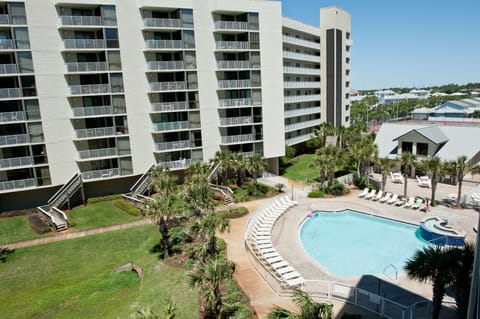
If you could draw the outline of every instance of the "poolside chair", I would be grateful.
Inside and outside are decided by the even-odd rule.
[[[278,269],[284,267],[290,266],[290,264],[286,261],[280,261],[282,262],[278,262],[271,265],[273,269]]]
[[[413,205],[415,201],[415,197],[410,197],[408,200],[402,207],[406,208],[410,208]]]
[[[302,285],[305,281],[302,277],[298,277],[290,280],[286,280],[286,284],[290,287],[296,287]]]
[[[373,189],[363,198],[368,199],[369,199],[373,197],[373,195],[374,197],[376,193],[376,189]]]
[[[407,202],[405,198],[401,197],[403,198],[398,198],[396,202],[393,203],[393,205],[398,206],[403,206]]]
[[[364,197],[365,196],[369,193],[369,188],[364,188],[363,192],[359,193],[358,196],[360,198]]]
[[[380,198],[379,201],[380,202],[384,203],[385,202],[386,202],[391,199],[392,193],[388,192],[387,192],[384,197]]]
[[[382,198],[384,192],[381,190],[380,189],[376,196],[372,197],[371,199],[374,201],[376,201],[380,199],[381,198]]]
[[[398,194],[393,194],[393,195],[390,199],[386,201],[387,204],[391,204],[390,205],[395,203],[398,199]]]
[[[420,177],[416,176],[416,178],[418,185],[422,187],[427,187],[428,189],[431,185],[431,181],[428,176],[424,176]]]
[[[417,199],[413,205],[410,207],[413,209],[419,209],[423,204],[423,199]]]
[[[298,202],[294,200],[291,200],[288,196],[285,196],[281,198],[285,201],[283,202],[289,203],[293,205],[298,205]]]
[[[393,183],[402,183],[404,182],[404,178],[402,174],[399,172],[394,173],[390,172],[390,176]]]

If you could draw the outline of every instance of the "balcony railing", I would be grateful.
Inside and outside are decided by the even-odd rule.
[[[157,151],[161,151],[172,150],[190,148],[191,146],[191,144],[189,140],[181,140],[172,142],[157,143],[156,142],[155,147]]]
[[[27,134],[18,134],[16,135],[6,135],[0,136],[0,146],[7,145],[13,145],[20,144],[24,144],[29,142],[29,138]]]
[[[72,95],[97,94],[99,94],[110,93],[111,89],[110,85],[108,84],[92,84],[90,85],[72,85],[69,87]]]
[[[0,113],[0,122],[8,122],[23,121],[25,120],[25,116],[24,112],[18,111],[16,112],[6,112]]]
[[[235,107],[240,106],[251,106],[252,104],[252,100],[249,98],[240,98],[238,99],[220,99],[219,102],[219,106],[223,108]]]
[[[188,102],[184,101],[179,101],[181,102],[168,102],[156,103],[152,103],[152,110],[155,112],[165,112],[172,111],[187,110],[189,109]]]
[[[183,169],[186,168],[192,164],[192,159],[187,159],[183,158],[185,159],[181,159],[173,161],[162,162],[158,162],[159,165],[165,168],[167,168],[171,170],[179,169]]]
[[[78,25],[83,26],[99,26],[103,25],[102,17],[100,16],[60,16],[60,21],[61,25],[68,26],[74,26]]]
[[[0,50],[12,50],[13,48],[13,41],[10,39],[0,39]]]
[[[219,80],[218,83],[219,88],[226,89],[240,88],[244,88],[251,87],[252,85],[250,79],[245,79],[241,80]]]
[[[284,69],[284,73],[293,74],[298,74],[315,75],[320,76],[320,69],[318,68],[310,68],[292,67],[286,66],[282,69]]]
[[[314,134],[308,134],[304,135],[298,136],[292,138],[286,139],[286,144],[290,146],[293,145],[301,143],[306,141],[310,139],[313,135]]]
[[[152,123],[153,127],[154,132],[170,131],[175,130],[190,129],[190,125],[189,121],[178,121],[174,122],[170,122],[156,123]]]
[[[94,107],[78,107],[72,108],[73,114],[76,117],[93,116],[111,114],[113,110],[111,106],[96,106]]]
[[[151,91],[162,91],[181,90],[186,90],[187,88],[187,82],[183,81],[180,81],[176,82],[149,82]]]
[[[248,22],[238,21],[215,21],[215,29],[217,30],[221,29],[228,30],[248,30]]]
[[[320,63],[321,59],[320,56],[313,55],[309,54],[300,53],[289,51],[283,51],[283,57],[285,58],[289,58],[293,59]]]
[[[284,113],[284,117],[292,117],[305,115],[319,113],[321,112],[321,108],[319,107],[312,107],[308,108],[298,109],[286,111]]]
[[[182,24],[180,19],[171,19],[151,18],[144,18],[143,20],[145,28],[146,27],[169,28],[181,28]]]
[[[283,42],[284,42],[293,44],[307,47],[316,49],[320,49],[320,43],[303,39],[297,38],[290,36],[284,35],[282,36]]]
[[[119,176],[120,172],[118,168],[112,168],[110,169],[96,170],[83,172],[81,173],[82,177],[82,179],[87,180],[94,179],[107,178],[115,176]]]
[[[285,125],[285,130],[286,132],[289,131],[301,129],[311,127],[320,125],[320,119],[315,119],[317,120],[312,120],[294,123],[292,124]]]
[[[0,169],[7,168],[19,167],[24,166],[29,166],[33,164],[33,160],[31,156],[27,156],[23,157],[9,158],[4,159],[0,159]]]
[[[293,89],[300,88],[320,88],[320,82],[314,81],[285,81],[284,84],[284,88],[288,89],[293,88]]]
[[[7,14],[0,14],[0,24],[2,25],[6,25],[10,24],[9,19],[9,15]]]
[[[226,136],[222,136],[221,139],[222,144],[233,144],[238,143],[249,142],[253,141],[253,134],[245,134],[243,135],[238,135]]]
[[[216,41],[216,48],[219,49],[237,49],[246,50],[250,49],[250,47],[249,42],[245,41]]]
[[[236,117],[220,118],[220,123],[222,126],[239,125],[252,124],[253,122],[253,117],[249,116],[245,116],[241,117]]]
[[[227,60],[220,60],[222,61],[217,61],[217,68],[222,69],[247,69],[251,68],[250,63],[250,61],[246,60],[231,60],[233,61]]]
[[[105,148],[101,149],[85,150],[79,151],[79,155],[80,159],[96,158],[116,156],[117,154],[116,148]]]
[[[68,62],[70,63],[66,63],[67,71],[68,72],[94,72],[107,71],[108,69],[108,64],[105,62]]]
[[[148,70],[178,70],[185,69],[185,63],[182,61],[149,61],[148,63],[147,61],[147,66]]]
[[[0,192],[2,191],[6,191],[15,189],[19,189],[24,188],[37,186],[36,181],[33,177],[28,179],[16,180],[10,181],[6,181],[0,182]]]
[[[115,127],[98,127],[100,128],[82,129],[75,130],[77,138],[91,138],[107,136],[112,136],[117,134],[117,131]],[[119,131],[118,130],[119,134],[123,134],[123,132]]]
[[[309,95],[298,95],[288,96],[284,96],[284,102],[287,103],[305,102],[314,101],[318,101],[321,99],[321,95],[319,94],[313,94]]]
[[[169,48],[175,49],[179,49],[183,48],[183,41],[181,40],[146,40],[145,43],[147,49],[171,49]]]
[[[18,73],[18,70],[16,64],[0,64],[0,74],[13,74]]]
[[[24,96],[23,95],[22,89],[18,88],[2,88],[4,89],[0,89],[0,99],[12,98],[16,98]]]
[[[65,39],[64,41],[63,39],[65,49],[102,49],[106,47],[105,42],[105,40],[101,39]]]

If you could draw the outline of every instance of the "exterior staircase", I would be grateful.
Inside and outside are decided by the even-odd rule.
[[[217,171],[220,164],[221,163],[212,163],[210,166],[210,171],[208,177],[207,177],[209,181],[213,181],[212,180],[214,176]]]
[[[146,191],[147,191],[153,180],[150,176],[150,170],[156,165],[152,165],[146,170],[144,174],[142,174],[130,189],[130,192],[122,195],[123,198],[129,201],[134,205],[140,208],[142,208],[144,204],[145,200],[153,200],[153,199],[144,195]]]
[[[233,190],[231,188],[224,186],[212,184],[210,184],[211,189],[217,192],[221,193],[224,198],[224,201],[226,205],[233,203],[233,197],[230,195],[233,194]]]

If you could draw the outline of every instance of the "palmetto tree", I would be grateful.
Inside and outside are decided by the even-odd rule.
[[[237,186],[241,187],[242,184],[245,177],[245,172],[246,168],[248,165],[248,158],[246,157],[241,153],[233,153],[232,156],[232,167],[235,173],[236,181]]]
[[[204,250],[205,254],[201,254],[204,260],[208,256],[216,256],[218,253],[216,242],[216,233],[217,231],[221,232],[228,231],[230,225],[229,220],[225,218],[223,214],[218,214],[215,212],[210,212],[194,222],[191,227],[192,234],[199,236],[199,241],[207,243],[206,249]]]
[[[192,211],[194,215],[198,216],[205,212],[205,211],[213,208],[213,197],[214,193],[210,185],[210,181],[208,179],[208,171],[209,173],[208,165],[197,162],[189,167],[186,177],[182,197],[186,206]]]
[[[211,161],[219,165],[218,167],[218,171],[222,177],[221,180],[221,184],[226,185],[228,184],[228,172],[230,168],[231,170],[232,164],[232,153],[227,151],[217,151],[214,157]]]
[[[466,242],[462,248],[451,249],[452,260],[454,263],[451,268],[454,273],[454,281],[451,288],[454,290],[457,309],[457,316],[459,319],[463,319],[467,317],[467,312],[469,301],[470,290],[475,251],[475,245],[471,243]]]
[[[435,204],[435,195],[437,187],[438,182],[447,172],[447,164],[441,160],[438,156],[434,156],[420,162],[420,167],[431,174],[431,203],[433,207]]]
[[[316,151],[315,155],[310,164],[310,166],[318,169],[320,174],[320,182],[323,184],[326,180],[330,185],[334,179],[335,172],[343,168],[345,161],[345,155],[344,151],[340,148],[335,146],[326,146],[328,147],[321,148]]]
[[[150,186],[150,189],[156,192],[165,197],[172,193],[176,186],[177,177],[169,173],[169,168],[166,169],[161,166],[156,166],[151,169],[149,173],[151,178],[152,178],[152,182]]]
[[[350,145],[348,150],[351,157],[356,164],[356,168],[358,176],[367,179],[368,169],[371,162],[375,160],[378,155],[378,149],[377,145],[373,143],[372,135],[363,136]]]
[[[387,183],[387,178],[390,172],[397,167],[397,163],[396,162],[389,159],[388,156],[386,156],[382,158],[378,158],[376,162],[377,165],[381,171],[382,176],[381,189],[383,191],[385,191],[386,181]]]
[[[294,289],[294,296],[295,302],[299,310],[298,314],[278,306],[274,306],[272,310],[267,314],[267,319],[331,319],[333,311],[333,305],[328,304],[324,303],[318,303],[313,300],[308,294],[298,289]]]
[[[335,129],[331,123],[329,122],[322,122],[319,127],[314,131],[316,137],[317,136],[321,141],[321,145],[324,146],[326,145],[326,139],[329,135],[330,136],[334,135],[335,131]]]
[[[416,162],[417,159],[415,155],[409,152],[403,152],[400,158],[400,162],[403,167],[404,179],[404,196],[407,196],[407,189],[408,175],[413,167],[415,166]]]
[[[259,154],[254,154],[253,156],[248,158],[246,168],[252,176],[254,180],[254,185],[256,185],[258,176],[260,173],[267,169],[267,164],[264,158]]]
[[[458,183],[458,189],[456,205],[459,206],[461,201],[462,188],[463,180],[466,174],[473,173],[478,171],[478,167],[476,167],[471,163],[467,160],[467,157],[462,155],[462,156],[457,157],[456,161],[451,162],[450,164],[451,168],[455,175]]]

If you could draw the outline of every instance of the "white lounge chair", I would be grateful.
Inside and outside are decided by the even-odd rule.
[[[286,280],[286,284],[291,287],[294,287],[302,285],[305,281],[302,277],[298,277],[290,280]]]
[[[394,173],[390,172],[390,176],[393,183],[402,183],[404,182],[404,178],[402,174],[399,172]]]
[[[391,199],[392,193],[388,192],[387,192],[384,197],[380,198],[379,201],[380,202],[384,203],[385,202],[386,202]]]
[[[398,198],[396,202],[393,203],[393,205],[398,206],[403,206],[407,202],[405,198]]]
[[[416,176],[416,179],[419,186],[424,187],[430,188],[431,186],[431,181],[428,176],[424,176],[420,177]]]
[[[364,190],[360,193],[358,195],[359,198],[361,198],[365,196],[369,193],[369,188],[364,188]]]
[[[372,197],[371,199],[374,201],[376,201],[382,198],[384,192],[381,190],[380,189],[376,196]]]
[[[413,209],[419,209],[423,204],[423,199],[417,199],[413,205],[410,207]]]
[[[294,200],[291,200],[288,196],[284,196],[283,198],[282,196],[283,201],[287,203],[289,203],[293,205],[298,205],[298,202]]]
[[[369,199],[375,196],[376,192],[376,189],[373,189],[363,198],[368,199]]]
[[[393,194],[393,195],[390,199],[385,202],[388,204],[394,204],[398,199],[398,194]]]
[[[410,197],[408,200],[402,207],[406,208],[410,208],[413,205],[415,201],[415,197]]]

